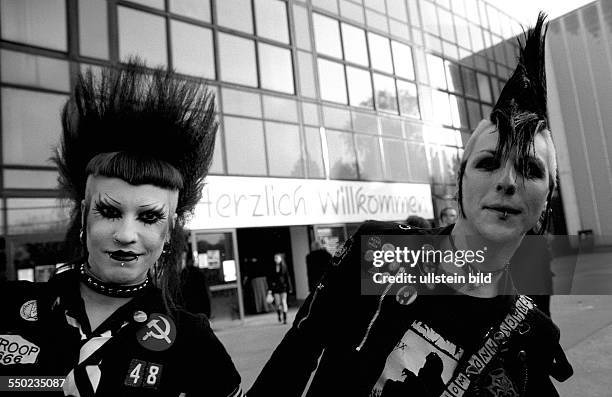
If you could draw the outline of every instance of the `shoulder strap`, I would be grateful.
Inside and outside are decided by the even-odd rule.
[[[513,332],[517,332],[522,333],[527,315],[534,310],[534,305],[531,299],[523,295],[517,297],[513,306],[502,321],[496,326],[491,328],[485,336],[483,341],[478,349],[468,358],[462,360],[462,364],[456,370],[454,375],[440,396],[445,397],[449,396],[460,397],[468,390],[470,385],[484,370],[487,366],[499,353],[501,349],[508,341]]]

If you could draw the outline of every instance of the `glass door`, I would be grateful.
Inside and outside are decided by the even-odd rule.
[[[192,246],[195,264],[204,272],[211,292],[211,321],[243,319],[244,315],[240,270],[238,263],[236,236],[235,230],[208,230],[192,232]]]

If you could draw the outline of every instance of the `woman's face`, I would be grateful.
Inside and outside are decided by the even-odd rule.
[[[521,237],[529,230],[534,227],[545,208],[549,187],[549,171],[547,161],[548,150],[545,138],[541,134],[537,134],[534,141],[534,152],[518,156],[513,153],[503,164],[496,160],[494,155],[497,145],[498,131],[490,133],[486,132],[479,137],[467,162],[463,180],[463,207],[467,219],[463,219],[470,231],[491,241],[500,242],[515,240]],[[521,174],[522,164],[526,165],[526,175]]]
[[[158,259],[162,252],[164,243],[169,240],[170,226],[175,218],[175,211],[178,198],[178,191],[161,188],[151,185],[131,185],[121,179],[98,176],[89,176],[87,183],[87,202],[82,208],[89,208],[86,217],[86,228],[88,259],[92,272],[103,281],[121,284],[132,284],[144,281],[149,269]]]

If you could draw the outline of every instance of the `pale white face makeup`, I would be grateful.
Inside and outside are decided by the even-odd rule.
[[[102,281],[126,285],[135,284],[145,280],[149,269],[153,266],[162,254],[164,243],[169,240],[171,227],[176,218],[175,211],[178,199],[178,191],[162,188],[152,185],[132,185],[119,178],[112,178],[100,176],[89,176],[87,183],[87,197],[84,201],[82,208],[88,208],[88,212],[83,216],[86,222],[86,241],[90,271]]]
[[[546,201],[549,190],[550,172],[547,161],[548,153],[547,141],[542,134],[536,134],[534,141],[534,152],[519,156],[513,154],[501,164],[494,156],[499,134],[495,131],[482,134],[475,143],[474,148],[467,162],[462,186],[463,196],[463,207],[466,218],[462,220],[470,234],[479,235],[487,240],[500,243],[518,240],[529,230],[535,226],[541,214],[546,209]],[[526,175],[521,174],[522,164],[526,165]]]

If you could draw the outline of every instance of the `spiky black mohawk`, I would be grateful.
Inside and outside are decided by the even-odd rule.
[[[520,53],[517,66],[511,77],[504,87],[489,117],[492,123],[496,125],[499,132],[499,139],[497,151],[498,156],[506,156],[510,148],[515,148],[520,153],[526,153],[532,150],[535,135],[548,127],[546,78],[545,65],[545,37],[548,26],[545,22],[546,14],[540,12],[535,26],[523,34],[524,44],[518,39]]]
[[[74,202],[74,213],[79,213],[81,202],[85,196],[88,162],[101,153],[118,153],[133,164],[129,177],[124,177],[128,182],[136,184],[149,182],[142,165],[151,164],[159,168],[159,164],[169,164],[179,172],[181,181],[171,187],[180,189],[176,212],[182,222],[200,200],[204,179],[211,163],[217,126],[214,116],[214,94],[201,84],[177,78],[172,72],[162,69],[148,70],[142,62],[135,58],[120,67],[104,69],[98,78],[91,70],[79,76],[73,94],[64,107],[62,113],[63,130],[60,143],[52,159],[59,169],[59,183],[64,196]]]

